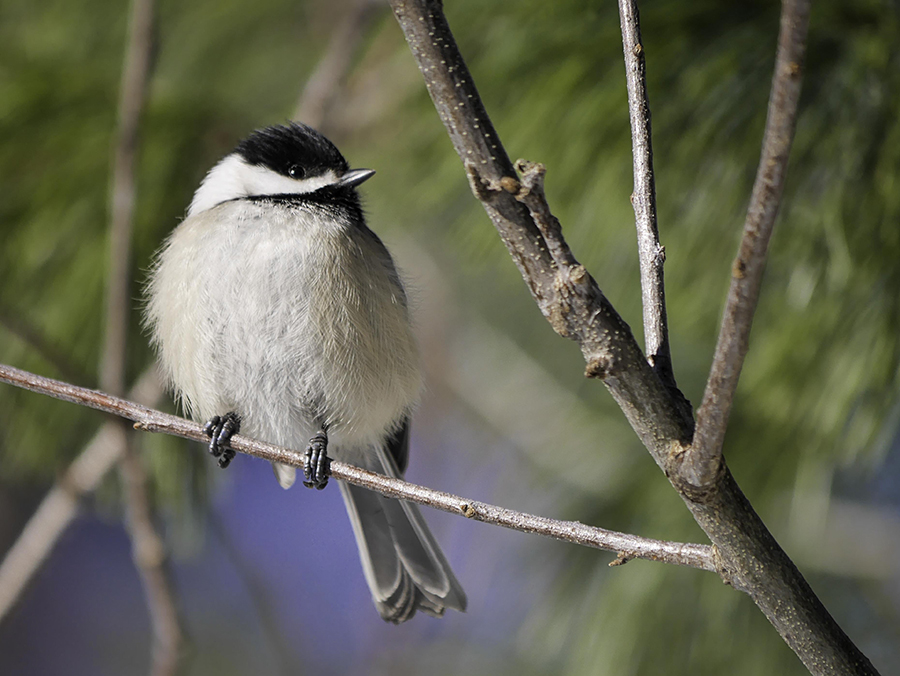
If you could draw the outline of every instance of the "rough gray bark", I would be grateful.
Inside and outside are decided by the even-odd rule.
[[[431,98],[464,165],[476,197],[482,202],[540,309],[558,334],[578,342],[587,363],[586,375],[601,379],[622,409],[627,419],[715,546],[718,569],[724,581],[749,594],[791,648],[813,674],[875,674],[875,669],[830,616],[785,552],[778,545],[735,482],[719,452],[700,476],[684,460],[690,456],[694,425],[688,409],[648,363],[627,326],[565,244],[559,225],[542,195],[543,166],[520,161],[517,176],[483,106],[471,76],[457,48],[439,0],[391,0],[392,8],[422,73]],[[809,2],[788,0],[784,5],[778,60],[770,103],[770,121],[779,120],[778,128],[792,135]],[[775,217],[783,169],[764,181],[764,213]],[[761,165],[765,176],[772,155],[764,149]],[[756,298],[739,312],[752,318]],[[772,152],[778,158],[789,149],[789,144]],[[724,429],[727,417],[718,419]]]

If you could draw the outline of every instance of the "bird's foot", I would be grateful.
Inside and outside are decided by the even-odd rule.
[[[326,433],[323,429],[311,438],[305,452],[303,469],[306,480],[303,482],[304,486],[320,490],[324,488],[327,484],[330,473],[330,460],[327,454],[327,448],[328,438]]]
[[[223,469],[227,467],[235,456],[235,452],[229,446],[231,437],[240,431],[240,417],[233,411],[221,416],[215,416],[207,422],[203,429],[204,434],[210,437],[209,447],[209,453],[218,459],[218,466]]]

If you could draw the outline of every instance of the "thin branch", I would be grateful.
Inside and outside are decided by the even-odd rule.
[[[719,574],[737,589],[747,592],[786,642],[814,674],[875,674],[875,669],[832,618],[789,557],[771,535],[722,462],[713,483],[698,487],[690,474],[682,472],[682,461],[692,442],[693,422],[685,407],[648,364],[629,329],[584,268],[568,252],[542,194],[535,196],[527,184],[542,180],[543,167],[528,163],[520,164],[526,172],[520,184],[486,112],[444,16],[440,0],[391,0],[392,8],[423,75],[427,89],[452,142],[463,163],[473,191],[491,218],[542,313],[558,333],[579,343],[587,364],[586,375],[601,378],[631,425],[713,543]]]
[[[748,346],[753,316],[756,309],[766,263],[768,246],[783,194],[787,165],[796,125],[810,8],[810,0],[784,0],[782,8],[781,23],[761,155],[738,253],[732,267],[732,278],[710,374],[697,418],[697,426],[692,447],[684,457],[682,472],[693,485],[701,487],[710,485],[721,470],[722,449],[730,411]]]
[[[668,334],[664,284],[665,249],[660,245],[657,220],[655,185],[651,139],[651,115],[646,87],[644,50],[641,38],[638,9],[635,0],[618,0],[622,33],[633,149],[634,190],[631,199],[635,213],[641,276],[644,336],[647,357],[665,384],[675,387]]]
[[[355,55],[365,36],[367,29],[382,8],[386,7],[384,0],[357,0],[353,7],[345,13],[332,35],[327,50],[308,79],[296,107],[293,118],[321,130],[328,130],[328,113],[332,105],[340,93],[341,85],[351,68]]]
[[[49,556],[62,534],[76,517],[80,500],[86,495],[95,491],[101,481],[121,458],[123,448],[118,442],[114,428],[120,425],[117,420],[103,424],[97,433],[44,498],[0,564],[0,623],[14,606],[31,580]],[[150,369],[141,376],[129,393],[129,398],[153,407],[162,399],[163,389],[155,369]]]
[[[661,541],[589,526],[576,522],[553,520],[491,505],[381,475],[337,461],[331,461],[331,474],[334,478],[376,491],[386,496],[413,502],[481,521],[529,533],[535,533],[594,548],[623,553],[628,558],[640,558],[696,568],[713,572],[718,571],[712,547],[705,545]],[[0,381],[69,402],[93,408],[134,421],[136,429],[169,434],[205,443],[209,442],[200,424],[95,390],[90,390],[0,364]],[[304,453],[235,434],[230,445],[236,451],[269,461],[303,468]]]

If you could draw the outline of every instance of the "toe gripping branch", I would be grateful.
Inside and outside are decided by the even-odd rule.
[[[306,479],[303,483],[305,487],[320,489],[324,489],[327,484],[330,473],[330,460],[327,455],[328,436],[323,429],[313,436],[310,440],[305,453],[303,470]]]
[[[218,460],[219,467],[225,469],[236,455],[229,445],[231,437],[240,431],[240,417],[233,411],[221,416],[215,416],[207,422],[203,429],[204,434],[210,437],[209,448],[209,453]]]

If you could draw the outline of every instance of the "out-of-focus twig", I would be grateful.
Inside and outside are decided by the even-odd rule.
[[[332,35],[327,50],[308,79],[301,95],[294,113],[294,118],[327,133],[328,127],[328,110],[341,92],[341,85],[352,65],[354,58],[370,24],[382,9],[388,9],[385,0],[357,0],[353,6],[345,13]]]
[[[330,468],[332,477],[381,493],[386,496],[413,502],[481,521],[529,533],[536,533],[589,547],[623,553],[629,559],[641,558],[721,573],[713,549],[707,545],[661,541],[585,525],[577,522],[555,520],[503,508],[428,488],[365,470],[337,461],[331,461]],[[200,424],[97,391],[79,387],[0,364],[0,381],[63,400],[86,406],[132,420],[136,429],[169,434],[206,443],[208,439]],[[303,468],[304,453],[235,434],[229,442],[233,450],[266,460]]]
[[[152,676],[170,676],[178,672],[184,643],[184,634],[178,608],[176,592],[167,567],[168,556],[165,544],[156,527],[151,499],[148,492],[148,479],[143,462],[135,447],[137,437],[124,425],[113,425],[116,443],[123,450],[118,466],[126,507],[126,521],[132,546],[132,557],[140,575],[153,629],[153,646],[150,672]]]
[[[127,337],[131,309],[130,305],[132,234],[136,186],[135,173],[139,126],[151,70],[155,23],[154,0],[132,0],[131,17],[121,86],[118,116],[118,125],[115,137],[110,192],[109,250],[106,292],[105,326],[99,383],[102,388],[120,394],[124,393]]]
[[[779,38],[761,155],[738,253],[733,265],[731,282],[710,374],[699,410],[693,444],[681,461],[681,473],[695,486],[703,488],[712,484],[722,470],[722,449],[731,407],[749,342],[752,320],[756,309],[766,263],[768,246],[782,198],[788,161],[797,119],[810,8],[810,0],[785,0],[783,4]]]
[[[23,591],[47,558],[60,537],[76,516],[80,499],[96,490],[102,480],[119,460],[123,449],[114,430],[119,421],[110,421],[101,428],[42,501],[0,564],[0,622],[20,598]],[[163,396],[163,389],[154,367],[144,373],[130,391],[129,398],[148,406],[156,406]]]
[[[155,0],[132,0],[131,17],[121,88],[110,197],[111,203],[105,337],[100,372],[100,387],[117,394],[124,394],[128,328],[130,315],[131,251],[136,185],[136,160],[140,122],[152,68],[155,25]],[[150,673],[154,676],[170,676],[177,673],[184,639],[176,601],[176,594],[166,566],[167,556],[163,541],[157,532],[147,485],[148,481],[143,462],[133,446],[135,442],[130,430],[121,423],[113,428],[115,442],[122,450],[118,465],[126,509],[126,523],[132,543],[132,555],[140,576],[153,628],[153,643]]]

